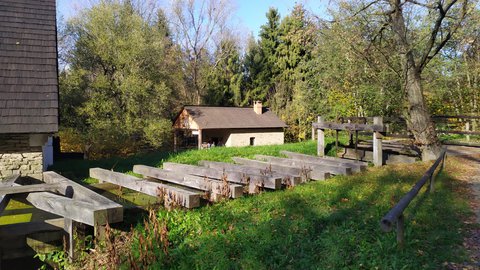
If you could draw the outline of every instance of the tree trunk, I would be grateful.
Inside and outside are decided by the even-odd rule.
[[[415,143],[419,146],[422,152],[422,159],[423,161],[436,159],[441,150],[441,146],[435,129],[435,125],[432,120],[424,99],[421,83],[421,78],[419,72],[414,68],[409,68],[406,73],[405,82],[405,87],[408,103],[408,116],[407,125],[409,129],[413,134],[415,139]]]
[[[402,65],[404,85],[408,103],[408,115],[407,124],[408,128],[413,134],[415,139],[415,143],[419,146],[422,152],[422,161],[435,159],[441,150],[441,146],[435,130],[435,125],[431,119],[429,112],[424,99],[421,82],[421,68],[417,67],[414,56],[413,49],[408,39],[407,29],[403,15],[402,8],[399,0],[389,0],[394,11],[391,15],[391,20],[392,26],[397,42],[399,48]]]

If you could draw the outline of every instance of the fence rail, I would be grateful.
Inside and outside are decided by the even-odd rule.
[[[417,195],[423,186],[429,181],[429,191],[432,192],[434,191],[435,172],[441,163],[442,165],[437,174],[443,169],[445,165],[446,155],[446,149],[443,149],[440,155],[433,165],[430,167],[422,177],[402,199],[381,219],[380,224],[381,229],[385,232],[391,232],[396,223],[397,237],[397,242],[400,247],[404,246],[405,239],[404,232],[404,217],[403,213],[410,203]]]

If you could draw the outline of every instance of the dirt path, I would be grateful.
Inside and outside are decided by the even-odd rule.
[[[448,147],[448,156],[455,156],[461,159],[467,170],[461,175],[460,180],[464,181],[468,184],[470,196],[470,204],[472,211],[476,214],[470,218],[472,219],[464,221],[468,224],[472,224],[471,229],[468,231],[467,236],[464,240],[463,246],[469,251],[470,261],[461,265],[455,264],[450,264],[446,267],[449,269],[480,269],[480,148],[462,147],[454,146],[456,147]]]

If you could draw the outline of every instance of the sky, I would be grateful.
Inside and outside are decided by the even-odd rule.
[[[260,29],[260,26],[266,23],[266,17],[265,15],[270,7],[274,7],[278,9],[282,17],[289,14],[295,4],[300,3],[304,4],[306,9],[318,15],[324,14],[329,1],[325,0],[300,0],[296,1],[292,0],[232,0],[236,11],[235,14],[236,18],[232,18],[232,20],[237,21],[240,27],[244,28],[248,33],[252,33],[256,37],[258,37],[258,33]],[[58,11],[60,15],[67,19],[78,11],[81,6],[79,3],[83,3],[83,0],[57,0]]]

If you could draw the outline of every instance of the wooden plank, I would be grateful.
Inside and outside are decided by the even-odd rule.
[[[110,224],[124,221],[123,220],[123,206],[93,191],[89,189],[54,172],[49,171],[43,173],[44,182],[51,184],[57,183],[63,186],[61,194],[65,196],[73,199],[79,201],[87,202],[96,206],[102,207],[107,210],[108,216],[108,221]]]
[[[18,194],[36,192],[58,192],[62,189],[62,185],[58,183],[54,184],[39,184],[20,186],[4,187],[0,187],[0,196],[2,196],[14,194]]]
[[[298,168],[290,166],[273,164],[271,163],[254,160],[246,159],[245,158],[233,157],[232,159],[237,163],[263,169],[276,171],[281,173],[290,174],[296,176],[300,176],[304,182],[310,179],[315,180],[324,180],[330,177],[330,173],[323,171],[314,169],[312,170],[308,168]]]
[[[318,157],[299,153],[286,151],[280,151],[281,154],[285,155],[290,158],[295,159],[303,160],[306,161],[321,164],[343,164],[349,167],[351,167],[354,172],[358,172],[363,171],[368,167],[368,163],[354,160],[350,160],[332,157]]]
[[[1,181],[0,182],[0,187],[12,187],[15,183],[20,177],[20,175],[13,175]],[[7,194],[5,195],[0,195],[0,214],[1,214],[8,204],[10,200],[11,196]]]
[[[227,185],[231,198],[237,198],[243,196],[243,188],[241,185],[226,183],[222,181],[211,179],[206,177],[202,177],[179,173],[165,170],[153,167],[142,165],[134,165],[133,172],[140,174],[144,176],[154,178],[179,185],[197,189],[213,193],[214,194],[224,194],[223,188]]]
[[[266,161],[272,164],[283,165],[295,167],[300,168],[308,168],[311,170],[317,170],[327,172],[331,174],[340,175],[352,175],[352,169],[344,164],[330,165],[332,164],[322,164],[309,162],[296,159],[282,158],[263,155],[255,155],[255,159],[260,160]]]
[[[186,173],[199,176],[207,177],[215,179],[221,179],[225,176],[229,182],[237,183],[246,185],[247,184],[253,184],[264,187],[270,189],[281,189],[281,177],[271,177],[258,174],[249,174],[242,172],[231,171],[220,169],[210,168],[191,165],[182,164],[166,162],[162,164],[164,169],[169,170]]]
[[[105,225],[108,221],[107,209],[85,202],[72,199],[58,195],[46,192],[39,192],[35,193],[30,193],[27,197],[27,201],[37,208],[78,222],[93,226]]]
[[[282,184],[289,186],[295,186],[301,183],[302,181],[300,176],[294,176],[286,174],[271,171],[254,167],[236,164],[203,160],[198,163],[201,165],[209,168],[213,168],[228,171],[245,173],[251,175],[264,175],[270,177],[281,178]]]
[[[313,123],[313,127],[317,129],[326,129],[339,130],[356,131],[381,132],[385,132],[384,127],[383,125],[379,125],[373,124],[375,125],[366,124],[344,123],[322,122],[320,123]]]
[[[180,205],[187,208],[194,208],[200,206],[200,197],[204,194],[199,192],[194,192],[187,190],[163,184],[150,181],[136,177],[120,173],[99,168],[90,168],[90,177],[131,189],[132,190],[148,195],[157,197],[163,193],[170,196],[171,198],[175,198],[175,201]]]

